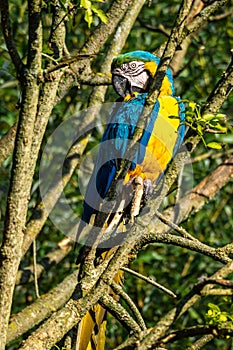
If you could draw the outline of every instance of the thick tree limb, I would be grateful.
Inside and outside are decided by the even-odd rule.
[[[58,285],[54,288],[48,293],[42,296],[29,306],[25,307],[22,311],[15,315],[11,317],[8,329],[7,338],[7,343],[9,343],[13,340],[25,333],[39,323],[51,315],[55,311],[61,308],[67,301],[70,298],[77,283],[77,275],[78,271],[74,271],[72,274],[67,277]]]
[[[125,326],[129,331],[137,334],[141,332],[141,328],[129,314],[121,304],[116,301],[113,297],[109,295],[106,291],[99,301],[100,304],[115,317],[119,320],[119,322],[123,323]]]
[[[16,276],[20,260],[23,237],[23,230],[26,220],[27,208],[32,180],[32,171],[28,168],[31,164],[30,159],[30,153],[33,140],[33,130],[36,117],[39,94],[39,87],[37,83],[37,75],[41,68],[41,52],[42,42],[40,13],[41,9],[41,2],[40,0],[30,2],[29,17],[29,31],[33,29],[34,33],[30,33],[29,50],[31,61],[28,65],[28,70],[24,70],[22,98],[22,107],[20,113],[13,162],[10,187],[7,201],[6,214],[6,219],[0,256],[0,336],[1,340],[0,349],[4,350],[5,346],[7,328]]]

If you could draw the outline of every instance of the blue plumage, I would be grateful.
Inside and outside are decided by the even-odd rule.
[[[118,169],[118,159],[124,159],[130,142],[132,139],[139,119],[144,107],[147,93],[140,94],[135,98],[123,103],[116,103],[112,110],[111,117],[102,138],[98,155],[91,178],[88,185],[84,205],[84,212],[82,218],[85,222],[89,222],[91,215],[95,213],[101,199],[104,199],[109,189]],[[158,114],[159,106],[159,102],[157,102],[154,107],[148,124],[143,134],[138,151],[130,161],[132,162],[131,169],[134,169],[135,166],[143,161],[145,153],[145,148],[153,130],[154,123]]]

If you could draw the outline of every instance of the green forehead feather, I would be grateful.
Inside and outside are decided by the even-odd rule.
[[[123,54],[121,54],[114,59],[112,63],[112,69],[119,67],[124,63],[127,63],[133,61],[137,61],[148,62],[155,61],[158,65],[159,61],[159,58],[148,52],[144,51],[132,51],[134,52],[130,52]]]

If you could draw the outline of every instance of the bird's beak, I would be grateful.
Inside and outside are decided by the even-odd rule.
[[[112,76],[112,83],[114,88],[118,95],[122,97],[123,99],[126,96],[127,92],[128,84],[128,80],[124,77],[113,73]]]

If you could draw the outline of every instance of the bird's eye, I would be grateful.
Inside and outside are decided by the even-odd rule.
[[[136,63],[134,62],[132,63],[131,64],[131,68],[134,68],[132,69],[136,68]]]

